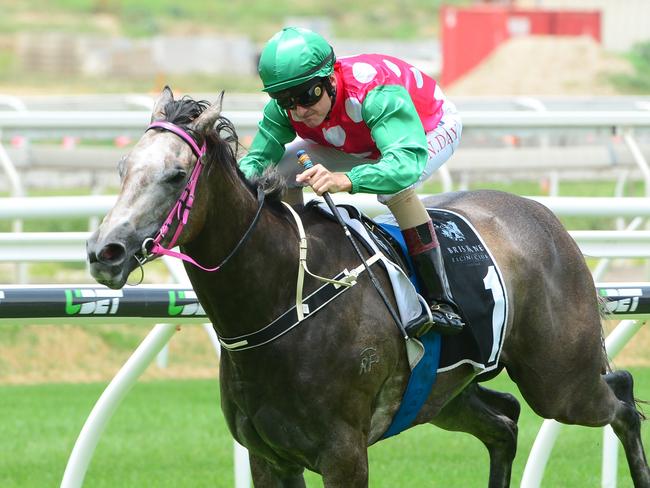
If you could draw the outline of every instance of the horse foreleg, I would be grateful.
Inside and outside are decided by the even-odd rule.
[[[249,453],[249,459],[254,488],[302,488],[306,487],[303,475],[303,468],[299,467],[285,468],[270,463],[264,459]]]
[[[339,433],[332,436],[332,442],[327,448],[323,449],[319,458],[318,469],[322,476],[324,488],[368,488],[368,480],[367,437],[356,431],[351,431],[347,433]]]
[[[631,475],[633,479],[635,487],[650,487],[650,474],[641,438],[641,423],[642,417],[635,405],[633,393],[633,379],[630,373],[626,371],[620,370],[603,376],[606,382],[619,400],[614,419],[610,424],[623,445]]]
[[[490,390],[473,383],[444,407],[440,414],[431,420],[433,424],[446,430],[466,432],[473,435],[483,442],[488,450],[490,459],[490,465],[489,488],[495,488],[509,487],[512,465],[516,452],[518,427],[517,422],[519,416],[520,408],[518,401],[511,395]]]

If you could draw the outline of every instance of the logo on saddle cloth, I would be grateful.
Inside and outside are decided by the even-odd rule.
[[[445,238],[451,242],[452,241],[457,244],[447,246],[446,251],[449,256],[448,261],[451,263],[472,263],[489,262],[491,259],[482,242],[472,244],[468,244],[465,235],[459,228],[456,222],[449,220],[444,222],[434,222],[434,227],[436,230],[438,238]],[[473,241],[475,237],[473,234],[470,239]]]
[[[465,237],[458,227],[455,222],[451,221],[446,221],[448,222],[438,223],[436,228],[437,232],[439,230],[442,235],[452,240],[457,241],[465,241]]]

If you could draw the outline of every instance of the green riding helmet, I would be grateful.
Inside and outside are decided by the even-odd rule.
[[[332,48],[324,38],[311,30],[295,27],[287,27],[273,36],[266,44],[261,54],[258,67],[258,71],[264,86],[263,91],[268,92],[278,92],[299,85],[316,77],[326,77],[332,74],[335,61],[335,56]]]

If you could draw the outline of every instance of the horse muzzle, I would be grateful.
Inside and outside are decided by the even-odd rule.
[[[140,250],[140,246],[130,244],[131,239],[128,240],[116,238],[103,239],[99,240],[99,233],[95,232],[88,240],[86,244],[87,256],[90,273],[96,281],[113,289],[118,289],[123,287],[126,282],[129,275],[134,268],[138,266],[138,262],[135,257],[136,252]]]

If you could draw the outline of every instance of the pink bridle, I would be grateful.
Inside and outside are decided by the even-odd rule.
[[[155,256],[166,255],[183,260],[205,271],[210,272],[218,271],[230,258],[246,240],[259,217],[264,199],[264,193],[258,188],[258,198],[259,208],[250,226],[243,237],[228,256],[217,266],[210,268],[202,266],[189,256],[183,253],[172,251],[187,222],[194,202],[196,186],[200,175],[204,167],[203,160],[206,150],[205,141],[200,148],[192,137],[182,128],[168,121],[155,121],[149,125],[146,131],[155,128],[160,128],[171,132],[177,135],[189,145],[196,156],[197,160],[183,192],[171,210],[154,238],[148,238],[144,240],[141,247],[142,257],[136,256],[136,260],[142,265]],[[175,232],[168,244],[165,248],[160,242],[165,238],[170,227],[176,221],[178,222]]]

